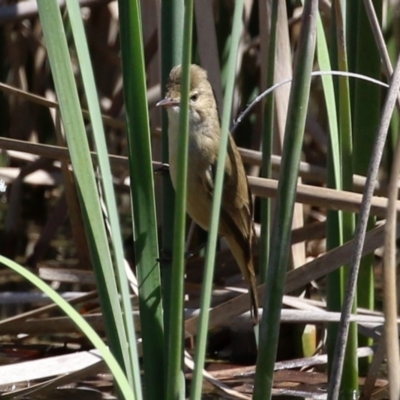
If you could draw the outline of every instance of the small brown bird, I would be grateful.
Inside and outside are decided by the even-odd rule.
[[[194,221],[204,229],[208,230],[212,205],[212,200],[217,161],[220,142],[221,129],[216,102],[211,85],[208,80],[206,71],[196,65],[190,66],[189,121],[189,156],[187,190],[187,212]],[[229,134],[228,152],[225,167],[225,173],[219,230],[219,234],[225,237],[234,256],[249,287],[253,319],[258,322],[258,306],[257,287],[252,255],[252,238],[253,234],[252,211],[252,201],[247,179],[242,161],[233,139]],[[171,179],[176,189],[178,143],[179,125],[180,99],[181,65],[178,65],[171,70],[166,97],[156,105],[167,108],[169,123],[169,162]]]

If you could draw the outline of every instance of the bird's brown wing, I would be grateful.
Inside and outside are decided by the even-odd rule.
[[[251,311],[254,322],[257,324],[259,319],[258,306],[257,284],[252,254],[253,225],[252,218],[252,200],[247,178],[242,161],[237,148],[231,136],[229,139],[227,163],[225,170],[225,179],[220,228],[222,230],[227,229],[226,239],[236,259],[244,277],[249,286],[249,292],[252,306]]]
[[[232,138],[229,137],[228,151],[225,168],[225,176],[220,221],[219,233],[225,237],[249,287],[249,291],[252,305],[252,313],[255,323],[258,323],[258,308],[257,287],[253,261],[251,251],[253,234],[252,211],[252,205],[251,196],[243,164],[236,146]],[[209,166],[209,169],[203,179],[203,184],[210,196],[210,201],[212,201],[216,168],[216,163]]]
[[[221,221],[220,234],[225,235],[229,231],[236,237],[238,242],[249,241],[249,236],[252,236],[252,215],[253,211],[252,206],[251,195],[243,164],[237,148],[231,136],[229,136],[228,151],[225,168],[224,187],[221,211]],[[215,163],[211,164],[205,174],[200,177],[204,188],[209,194],[211,203],[214,189],[217,159]]]
[[[225,171],[225,180],[223,198],[223,205],[222,209],[227,211],[224,214],[225,222],[229,227],[232,232],[239,230],[241,236],[247,241],[252,234],[252,216],[253,212],[251,196],[246,174],[244,168],[239,152],[231,136],[229,137],[228,152]]]

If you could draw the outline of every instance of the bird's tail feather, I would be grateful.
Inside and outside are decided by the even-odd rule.
[[[257,284],[254,267],[251,251],[250,245],[245,249],[237,242],[233,236],[226,236],[226,239],[233,254],[240,268],[242,273],[245,280],[248,285],[251,304],[251,313],[254,324],[258,324],[259,320],[259,306]]]
[[[251,315],[254,323],[256,326],[259,322],[259,308],[258,293],[256,279],[255,275],[250,274],[248,282],[249,286],[249,290],[251,305]]]

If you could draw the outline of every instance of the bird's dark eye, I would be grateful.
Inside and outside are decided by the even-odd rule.
[[[197,92],[193,93],[190,97],[190,100],[195,102],[196,100],[197,102],[198,97],[198,93]]]

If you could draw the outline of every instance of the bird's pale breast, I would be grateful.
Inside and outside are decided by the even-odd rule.
[[[208,179],[212,178],[208,176],[210,173],[210,155],[215,153],[206,150],[214,143],[208,135],[196,134],[193,132],[199,132],[198,128],[192,130],[193,126],[189,128],[189,149],[187,189],[187,211],[193,220],[204,229],[208,228],[211,209],[211,199],[209,193],[204,186],[204,182]],[[178,167],[177,163],[178,155],[179,117],[179,111],[171,109],[168,110],[169,118],[169,127],[168,131],[169,139],[169,159],[170,173],[173,186],[176,190],[176,183]]]

